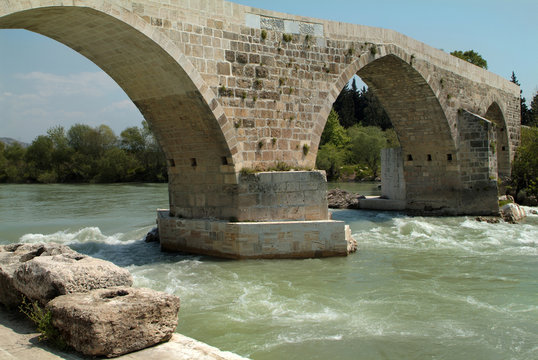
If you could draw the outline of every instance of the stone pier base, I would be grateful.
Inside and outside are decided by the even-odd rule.
[[[179,251],[234,259],[265,258],[302,258],[340,256],[345,256],[356,249],[356,243],[351,237],[351,233],[348,226],[341,221],[326,220],[312,221],[247,222],[230,222],[221,220],[201,219],[183,219],[169,216],[169,210],[158,210],[158,223],[161,248],[165,251]]]

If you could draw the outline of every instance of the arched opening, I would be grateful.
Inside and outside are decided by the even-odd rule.
[[[122,8],[115,16],[87,7],[64,6],[60,7],[46,7],[14,12],[0,18],[0,28],[17,28],[30,30],[56,40],[68,46],[92,61],[108,74],[125,92],[138,108],[152,129],[168,160],[170,212],[187,218],[210,216],[220,218],[235,216],[233,193],[224,190],[230,183],[228,175],[234,173],[232,154],[223,134],[221,126],[213,113],[216,103],[209,105],[201,92],[207,90],[202,84],[195,84],[192,78],[193,69],[186,71],[179,50],[162,38],[163,44],[159,43],[160,33],[142,19]],[[228,200],[229,208],[214,203],[217,196],[221,202]],[[231,198],[222,200],[223,194],[228,194]]]
[[[399,179],[400,183],[389,185],[396,187],[392,196],[405,201],[407,209],[423,211],[432,211],[450,208],[454,209],[459,206],[455,196],[450,196],[459,186],[460,180],[457,168],[457,153],[446,116],[436,95],[422,74],[409,63],[397,56],[389,55],[375,58],[371,56],[367,64],[361,59],[350,65],[351,71],[356,74],[368,85],[368,89],[375,95],[388,115],[396,133],[402,150],[390,158],[393,174],[400,173],[403,179]],[[447,206],[447,198],[454,203]]]
[[[328,181],[356,182],[373,181],[378,180],[381,173],[381,149],[400,147],[397,135],[387,114],[376,96],[358,76],[354,75],[346,84],[335,101],[322,134],[316,160],[316,168],[326,170]]]
[[[495,124],[495,142],[494,147],[496,155],[498,178],[503,179],[509,177],[511,173],[510,156],[508,136],[507,128],[502,111],[497,103],[495,101],[488,109],[484,117],[491,121]]]

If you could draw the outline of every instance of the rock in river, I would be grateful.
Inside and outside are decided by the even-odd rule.
[[[327,192],[328,208],[345,209],[359,209],[359,200],[365,198],[364,196],[344,190],[340,189],[332,189]]]

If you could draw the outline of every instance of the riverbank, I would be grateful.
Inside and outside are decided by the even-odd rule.
[[[33,324],[20,314],[9,312],[0,307],[0,360],[57,360],[61,359],[74,360],[83,360],[91,358],[71,352],[57,350],[38,340],[39,334],[35,330]],[[247,359],[230,352],[223,352],[216,348],[177,333],[169,341],[152,347],[115,358],[121,360],[189,360],[193,359],[202,360],[243,360]]]

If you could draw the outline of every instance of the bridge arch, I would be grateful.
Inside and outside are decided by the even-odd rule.
[[[170,206],[186,217],[222,216],[227,217],[232,215],[221,213],[223,208],[211,207],[211,200],[217,193],[221,197],[223,187],[234,182],[234,155],[237,151],[237,142],[229,133],[232,128],[212,89],[207,86],[198,72],[188,59],[182,54],[178,46],[160,30],[129,10],[107,1],[101,2],[94,7],[80,6],[49,6],[50,2],[45,1],[28,7],[22,2],[7,2],[0,14],[0,28],[16,28],[29,30],[59,41],[92,61],[104,71],[120,86],[139,109],[151,127],[168,160]]]
[[[497,162],[497,172],[499,178],[505,178],[510,176],[511,172],[510,151],[508,135],[508,130],[503,111],[496,100],[488,108],[484,116],[487,119],[491,121],[495,124],[495,150]]]
[[[442,101],[438,96],[441,88],[429,77],[422,74],[420,66],[414,66],[415,57],[394,46],[386,46],[380,55],[370,54],[363,54],[343,71],[334,85],[331,97],[326,103],[316,125],[317,131],[325,126],[326,117],[340,91],[354,74],[359,75],[377,97],[389,116],[400,141],[401,147],[403,173],[406,193],[402,197],[435,208],[441,200],[438,196],[446,197],[446,192],[456,188],[461,180],[455,166],[457,162],[457,151],[450,122],[445,113]],[[412,209],[413,205],[408,202],[407,207]],[[313,139],[319,145],[319,138]]]

